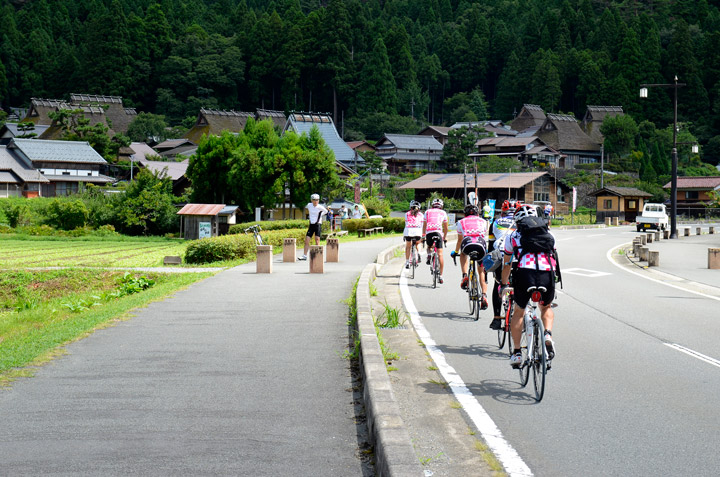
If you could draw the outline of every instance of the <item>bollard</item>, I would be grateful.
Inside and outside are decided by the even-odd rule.
[[[339,262],[339,239],[335,238],[328,238],[326,244],[326,262]]]
[[[696,235],[701,235],[702,233],[702,229],[701,227],[697,227],[696,230]]]
[[[611,217],[605,217],[605,224],[606,226],[610,226],[611,224]]]
[[[647,247],[640,247],[640,252],[639,256],[640,260],[645,261],[647,261],[648,257],[649,248]]]
[[[663,238],[665,239],[669,239],[670,237],[670,231],[666,229],[664,230],[663,231]]]
[[[319,245],[311,245],[309,251],[309,255],[308,259],[309,263],[309,273],[324,273],[324,259],[323,246]]]
[[[619,217],[613,217],[612,220],[612,225],[617,226],[619,226]]]
[[[708,269],[720,269],[720,248],[708,248]]]
[[[256,273],[272,273],[272,256],[273,258],[272,249],[272,245],[258,245],[256,248],[257,257],[256,260]]]
[[[647,236],[648,235],[644,234],[640,236],[641,240],[641,244],[644,245],[647,243]]]
[[[646,236],[647,243],[651,243],[653,242],[654,234],[652,233],[647,233]]]
[[[655,232],[654,233],[654,240],[656,241],[660,241],[662,237],[661,235],[661,231],[659,230]]]
[[[634,257],[639,257],[640,251],[641,246],[642,248],[642,244],[638,242],[633,244],[633,253]]]
[[[689,227],[685,227],[684,230],[684,234],[682,235],[686,236],[690,236],[690,229]]]
[[[709,229],[709,234],[714,234],[715,231],[715,227],[714,226],[710,226]]]
[[[296,246],[296,238],[283,238],[283,262],[296,262],[297,259],[296,254],[297,253]]]
[[[652,250],[654,251],[649,251],[648,264],[648,266],[652,267],[656,267],[659,266],[659,251],[656,251]]]

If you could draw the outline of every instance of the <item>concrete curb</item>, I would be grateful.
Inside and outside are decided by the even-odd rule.
[[[424,472],[416,455],[393,393],[390,380],[377,336],[371,311],[370,284],[377,275],[378,267],[392,259],[398,249],[404,249],[404,244],[387,248],[378,254],[376,263],[368,264],[363,270],[358,282],[356,294],[357,316],[357,330],[360,340],[360,366],[363,377],[363,395],[367,416],[367,420],[371,441],[375,448],[376,474],[381,477],[423,476]]]

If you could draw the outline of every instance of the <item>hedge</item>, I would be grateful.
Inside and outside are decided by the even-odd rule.
[[[308,220],[282,220],[278,221],[261,221],[249,222],[230,226],[228,233],[231,234],[245,234],[244,230],[253,225],[260,225],[262,231],[266,231],[304,228],[307,229],[308,224]]]
[[[385,217],[387,218],[365,219],[347,219],[343,221],[343,228],[352,233],[357,232],[358,229],[363,229],[377,227],[383,227],[385,232],[402,232],[405,226],[405,222],[404,218],[394,217]]]
[[[247,259],[254,260],[256,256],[256,250],[253,236],[242,233],[196,240],[190,243],[186,249],[185,258],[185,263],[209,263],[219,261],[238,259]],[[307,228],[292,228],[294,229],[264,231],[260,232],[265,243],[277,247],[282,247],[284,238],[295,238],[301,244],[304,240]]]

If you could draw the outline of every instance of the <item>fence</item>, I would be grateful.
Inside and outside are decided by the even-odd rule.
[[[677,206],[677,214],[678,220],[691,220],[693,221],[702,220],[710,221],[715,220],[720,220],[720,208],[690,207],[683,207]]]

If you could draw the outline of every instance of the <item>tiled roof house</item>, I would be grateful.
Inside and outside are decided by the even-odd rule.
[[[309,113],[297,113],[293,112],[289,116],[283,131],[291,130],[298,134],[309,134],[313,126],[317,127],[326,144],[334,153],[335,159],[347,167],[357,170],[357,164],[364,164],[364,159],[352,149],[343,141],[338,132],[330,115],[329,114]]]
[[[685,176],[677,178],[677,206],[691,206],[689,205],[704,207],[706,203],[711,200],[709,193],[712,191],[720,192],[720,176],[710,176],[690,177]],[[671,189],[671,183],[669,182],[662,187],[665,189]]]
[[[32,197],[39,196],[41,184],[46,184],[50,181],[42,175],[38,170],[33,167],[31,162],[17,154],[13,154],[6,146],[0,144],[0,198],[19,196]]]
[[[431,136],[392,134],[385,134],[376,144],[376,154],[380,157],[387,163],[389,171],[393,173],[423,169],[430,169],[434,163],[440,162],[443,146],[438,140]]]

